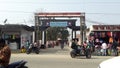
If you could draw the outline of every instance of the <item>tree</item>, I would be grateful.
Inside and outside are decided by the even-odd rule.
[[[47,40],[57,40],[58,38],[65,39],[66,40],[69,35],[69,33],[67,29],[63,27],[49,27],[47,30]]]
[[[61,34],[62,34],[61,40],[62,39],[66,40],[69,35],[69,34],[68,30],[62,30]]]

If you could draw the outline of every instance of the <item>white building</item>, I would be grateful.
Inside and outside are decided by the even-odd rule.
[[[22,25],[12,24],[7,24],[3,25],[0,25],[1,31],[1,37],[6,40],[6,42],[10,47],[12,49],[19,49],[23,46],[26,46],[27,41],[32,42],[33,42],[33,33],[34,29],[33,28],[26,25]]]

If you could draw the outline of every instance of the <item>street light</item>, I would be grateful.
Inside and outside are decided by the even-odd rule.
[[[6,24],[7,20],[6,18],[3,23]]]

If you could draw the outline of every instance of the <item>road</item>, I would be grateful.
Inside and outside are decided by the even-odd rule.
[[[40,53],[41,54],[36,54],[32,53],[28,55],[24,53],[14,54],[12,54],[11,58],[11,62],[22,60],[25,60],[29,62],[26,64],[29,68],[98,68],[96,67],[100,64],[99,63],[105,60],[114,57],[112,56],[113,57],[109,56],[92,56],[92,57],[91,59],[87,59],[83,56],[81,57],[71,58],[69,54],[69,50],[70,51],[68,47],[64,47],[66,48],[62,50],[58,47],[54,47],[56,48],[52,48],[42,49]]]

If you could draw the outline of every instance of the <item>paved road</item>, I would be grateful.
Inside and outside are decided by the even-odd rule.
[[[27,66],[30,68],[98,68],[96,67],[100,64],[99,63],[107,59],[111,58],[113,57],[107,56],[92,56],[92,58],[90,59],[86,59],[85,57],[81,57],[71,58],[69,54],[69,48],[67,47],[66,46],[64,50],[62,50],[58,47],[56,47],[54,48],[42,49],[40,53],[41,54],[35,54],[33,53],[28,55],[23,53],[17,54],[12,54],[11,61],[12,62],[20,60],[24,60],[28,61]]]

